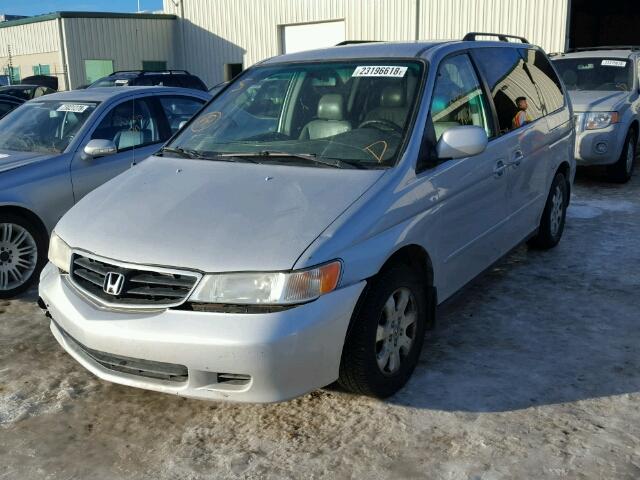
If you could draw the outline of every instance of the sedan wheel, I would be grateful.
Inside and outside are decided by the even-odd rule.
[[[2,223],[0,226],[0,290],[6,291],[15,289],[21,286],[30,279],[37,266],[38,260],[38,251],[36,241],[29,231],[19,225],[11,223]]]
[[[393,293],[385,303],[377,328],[376,341],[376,357],[378,366],[383,374],[395,374],[400,368],[402,363],[408,356],[414,343],[416,332],[416,324],[418,316],[415,299],[409,288],[400,288]]]

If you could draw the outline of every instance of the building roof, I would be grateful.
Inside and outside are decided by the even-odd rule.
[[[15,20],[0,22],[0,28],[6,28],[21,25],[46,21],[62,18],[118,18],[141,19],[151,19],[155,20],[164,19],[176,19],[176,15],[168,14],[140,13],[99,12],[64,11],[60,11],[51,13],[33,16]]]

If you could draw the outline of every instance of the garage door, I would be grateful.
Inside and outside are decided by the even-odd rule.
[[[291,53],[308,50],[333,46],[345,40],[345,21],[333,21],[331,22],[326,22],[296,25],[285,25],[283,28],[283,47],[284,53]]]

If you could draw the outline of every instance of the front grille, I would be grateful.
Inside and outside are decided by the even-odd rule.
[[[184,302],[194,287],[199,278],[198,274],[168,271],[148,270],[141,267],[132,268],[118,265],[86,256],[74,254],[71,267],[71,278],[74,284],[92,296],[105,304],[125,307],[166,307],[178,305]],[[105,279],[109,273],[120,274],[124,276],[122,287],[118,294],[109,293],[105,292]]]
[[[66,331],[56,324],[56,326],[61,333],[65,340],[83,353],[93,361],[110,370],[116,371],[132,375],[141,376],[154,379],[177,383],[185,383],[188,379],[188,371],[187,367],[183,365],[139,359],[107,353],[88,348],[69,335]]]

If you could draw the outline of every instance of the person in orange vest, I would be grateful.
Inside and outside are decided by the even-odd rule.
[[[526,111],[528,108],[527,100],[525,96],[516,98],[516,103],[518,110],[512,121],[512,127],[515,129],[525,125],[533,121]]]

